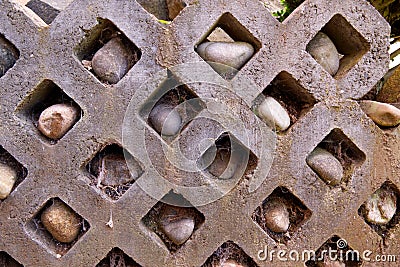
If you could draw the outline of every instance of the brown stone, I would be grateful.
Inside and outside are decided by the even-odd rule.
[[[101,165],[99,175],[100,180],[103,185],[112,186],[120,185],[128,183],[136,179],[142,174],[142,170],[138,163],[135,160],[134,164],[131,164],[132,169],[129,169],[125,159],[124,155],[116,154],[108,154],[103,157],[101,161]]]
[[[397,67],[393,73],[387,80],[380,91],[379,91],[376,99],[380,102],[393,103],[399,102],[400,100],[400,67]]]
[[[361,101],[360,104],[361,107],[368,117],[369,116],[377,125],[387,127],[392,127],[397,126],[400,122],[400,110],[392,105],[385,103],[380,103],[380,102],[365,100],[367,101]]]
[[[279,199],[272,199],[264,205],[263,210],[265,221],[267,228],[276,233],[284,233],[288,231],[290,224],[288,207]]]

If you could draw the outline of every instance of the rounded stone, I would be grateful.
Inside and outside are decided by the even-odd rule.
[[[385,103],[378,102],[374,101],[366,100],[360,102],[360,105],[363,110],[374,122],[380,126],[387,127],[392,127],[396,126],[400,124],[400,110],[392,105]]]
[[[290,226],[289,213],[288,208],[281,200],[277,199],[272,199],[263,206],[263,211],[267,228],[276,233],[283,233],[287,232]]]
[[[99,171],[99,178],[102,184],[108,186],[115,186],[125,184],[137,179],[143,172],[143,171],[139,164],[136,160],[132,159],[128,159],[130,162],[130,169],[127,164],[127,160],[125,159],[124,155],[116,154],[106,154],[101,160],[101,165]]]
[[[77,214],[69,207],[62,202],[58,200],[54,200],[54,202],[52,205],[42,212],[41,219],[42,222],[47,231],[53,236],[53,238],[60,242],[67,243],[71,243],[78,237],[81,227],[80,228],[81,220]]]
[[[68,104],[55,104],[45,109],[40,115],[38,123],[38,128],[41,133],[47,137],[51,139],[57,140],[64,136],[67,131],[73,126],[77,119],[79,111],[75,107]]]
[[[365,217],[368,222],[379,225],[384,225],[390,222],[390,221],[396,213],[397,203],[397,198],[396,194],[392,190],[382,189],[378,189],[367,201],[365,204]]]
[[[340,56],[334,44],[331,40],[325,33],[319,32],[309,43],[306,48],[306,50],[327,72],[333,76],[336,74],[339,69],[340,61]]]
[[[111,84],[115,84],[122,79],[123,76],[128,72],[129,64],[129,52],[123,42],[121,38],[115,37],[106,43],[102,48],[97,51],[93,57],[92,62],[92,66],[93,70],[98,77],[102,80],[107,82]]]
[[[272,97],[266,97],[266,99],[262,102],[258,108],[258,113],[261,118],[272,128],[276,128],[280,131],[285,131],[290,125],[290,119],[289,115],[282,105]]]
[[[174,207],[164,208],[162,215],[160,219],[159,225],[164,234],[176,245],[181,245],[187,241],[193,233],[195,225],[195,221],[193,217],[185,214],[184,208]]]
[[[179,131],[181,127],[182,120],[180,115],[177,110],[173,107],[168,105],[160,104],[155,106],[152,110],[149,115],[149,120],[157,132],[165,136],[172,136],[176,135]]]
[[[317,147],[309,154],[306,160],[307,163],[315,173],[317,173],[320,178],[329,185],[335,186],[339,184],[343,178],[344,172],[343,167],[340,162],[336,157],[326,150],[321,148]]]
[[[247,267],[247,265],[243,265],[238,263],[234,260],[228,260],[223,262],[218,266],[221,267]]]
[[[201,44],[197,47],[197,51],[200,56],[206,61],[214,62],[229,66],[231,68],[238,70],[251,58],[254,53],[254,49],[252,45],[248,43],[244,42],[206,42]],[[226,72],[225,68],[221,65],[221,72]]]
[[[0,199],[2,200],[8,197],[11,192],[14,185],[17,179],[17,173],[14,169],[7,165],[2,163],[0,163]]]

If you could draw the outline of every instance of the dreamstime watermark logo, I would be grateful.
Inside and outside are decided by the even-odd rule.
[[[329,261],[333,262],[337,261],[342,262],[362,262],[360,261],[369,262],[396,262],[399,256],[395,255],[386,255],[382,254],[374,255],[372,251],[368,250],[360,251],[351,249],[345,239],[340,239],[336,241],[336,248],[330,247],[330,246],[320,251],[310,250],[305,250],[301,251],[295,250],[278,250],[274,249],[270,250],[267,245],[257,253],[258,260],[272,262],[276,261],[283,262],[305,262],[309,261],[320,262]]]
[[[239,96],[238,92],[253,92],[257,86],[250,80],[244,77],[236,80],[234,87],[231,82],[224,80],[206,67],[204,62],[180,65],[159,72],[143,83],[131,100],[126,112],[123,124],[123,145],[126,150],[140,161],[146,167],[145,173],[136,182],[147,194],[156,199],[172,204],[177,205],[174,200],[162,199],[171,190],[184,196],[192,205],[199,206],[207,204],[217,200],[224,196],[238,184],[247,169],[250,157],[254,153],[261,168],[255,168],[248,182],[249,193],[255,191],[262,183],[267,176],[273,160],[276,142],[276,133],[257,117],[251,110],[252,96],[245,99]],[[229,136],[229,146],[223,148],[229,151],[229,160],[221,174],[217,176],[206,170],[216,161],[223,161],[218,153],[218,146],[215,141],[224,136]],[[200,91],[201,97],[188,97],[190,93],[181,94],[179,90],[187,86],[193,88],[195,93]],[[184,83],[177,82],[176,76],[183,78]],[[133,172],[135,167],[128,162],[129,169]],[[177,134],[172,134],[177,126],[179,127]],[[161,114],[153,114],[156,108]],[[156,107],[165,104],[169,107]]]

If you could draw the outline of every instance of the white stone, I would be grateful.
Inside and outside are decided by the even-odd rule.
[[[181,219],[171,220],[172,221],[167,220],[163,220],[161,223],[161,228],[165,234],[171,241],[177,245],[180,245],[184,243],[189,239],[192,234],[194,230],[195,224],[195,222],[193,218],[179,218]]]
[[[264,205],[263,209],[265,220],[265,221],[267,228],[276,233],[283,233],[287,232],[290,226],[289,214],[288,207],[278,199],[272,199]]]
[[[17,173],[14,169],[7,165],[6,164],[0,163],[0,199],[2,200],[8,197],[17,179]]]
[[[396,126],[400,124],[400,109],[396,108],[396,107],[386,103],[376,102],[378,101],[371,101],[367,100],[362,102],[361,100],[360,105],[363,110],[374,122],[380,126],[387,127],[392,127]]]
[[[389,190],[382,189],[378,189],[368,200],[365,204],[366,220],[371,223],[379,225],[384,225],[388,223],[392,219],[396,212],[397,199],[396,195],[393,191]]]
[[[275,128],[275,127],[280,131],[285,131],[290,125],[290,118],[288,113],[287,112],[278,101],[271,97],[266,97],[266,99],[262,102],[258,108],[258,113],[259,115],[270,127]]]
[[[157,132],[163,135],[168,136],[172,136],[176,135],[179,131],[181,127],[182,121],[181,117],[177,110],[173,107],[168,105],[163,104],[159,104],[154,107],[150,113],[149,118],[150,122],[154,127]]]
[[[339,185],[343,177],[344,173],[343,167],[340,162],[336,157],[326,150],[318,147],[313,150],[314,151],[309,154],[306,160],[307,164],[317,173],[320,178],[328,184],[334,186]]]

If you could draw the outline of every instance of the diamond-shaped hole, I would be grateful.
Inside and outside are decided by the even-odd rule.
[[[31,237],[33,239],[47,249],[52,254],[57,257],[60,257],[66,254],[79,239],[88,231],[90,227],[89,223],[78,214],[69,206],[59,198],[56,197],[48,200],[40,209],[32,219],[27,223],[26,228],[27,232]]]
[[[187,85],[178,83],[176,78],[171,74],[169,74],[169,78],[167,78],[145,103],[141,109],[140,114],[145,121],[167,142],[170,142],[176,138],[179,134],[188,124],[192,120],[205,108],[205,104]]]
[[[363,217],[366,223],[377,233],[384,238],[388,237],[389,231],[398,225],[400,221],[400,192],[396,186],[388,180],[380,188],[374,192],[364,204],[358,209],[358,214]]]
[[[143,169],[140,163],[126,150],[117,144],[109,144],[104,147],[94,156],[86,166],[86,170],[90,173],[90,185],[112,200],[118,200],[134,183],[143,173]]]
[[[313,96],[303,87],[287,72],[283,71],[277,75],[274,79],[254,101],[253,105],[253,109],[258,116],[271,127],[281,132],[286,131],[289,127],[295,123],[311,109],[317,102]]]
[[[31,0],[25,4],[27,5],[26,6],[39,16],[46,24],[51,24],[53,20],[57,17],[60,12],[61,11],[48,3],[45,2],[40,0]]]
[[[315,255],[310,254],[311,259],[306,262],[306,266],[310,267],[329,266],[336,266],[357,267],[362,265],[361,255],[358,251],[353,249],[348,245],[346,240],[342,239],[338,236],[335,235],[324,243],[315,253]]]
[[[362,165],[366,158],[365,154],[339,129],[336,128],[331,131],[317,146],[307,157],[306,161],[310,168],[328,185],[333,186],[346,185],[350,180],[355,169],[356,168]]]
[[[26,177],[28,173],[26,168],[21,164],[9,153],[0,145],[0,178],[1,182],[0,187],[0,202],[8,197]]]
[[[200,169],[203,170],[215,178],[226,180],[229,179],[239,179],[243,176],[252,173],[257,166],[258,158],[237,139],[232,134],[225,132],[214,143],[214,144],[205,151],[197,162]]]
[[[255,211],[252,216],[252,218],[267,234],[277,242],[286,244],[300,227],[311,217],[312,213],[304,204],[285,187],[278,187],[271,193]]]
[[[42,140],[54,144],[73,128],[83,115],[83,112],[77,103],[70,97],[58,86],[52,80],[45,79],[35,87],[34,91],[27,96],[17,109],[21,118],[34,126]]]
[[[224,13],[218,20],[201,41],[195,47],[196,52],[218,73],[225,79],[232,79],[238,72],[261,48],[261,42],[257,39],[230,13]]]
[[[104,84],[117,84],[141,58],[141,51],[135,44],[126,37],[124,33],[117,28],[110,20],[98,18],[98,25],[92,28],[78,46],[75,47],[74,51],[77,58],[81,64]]]
[[[141,267],[140,265],[136,263],[133,259],[123,252],[121,249],[117,248],[113,248],[107,255],[107,256],[96,265],[96,267],[115,267],[119,266],[132,267]]]
[[[138,0],[138,3],[148,12],[152,14],[163,23],[174,20],[181,12],[187,5],[187,0]]]
[[[0,254],[0,266],[9,267],[23,267],[23,265],[19,263],[8,254],[8,253],[1,251]]]
[[[10,69],[11,69],[19,58],[20,54],[18,49],[9,41],[5,38],[5,36],[0,33],[0,78]]]
[[[341,79],[346,75],[370,49],[370,45],[364,37],[340,14],[336,14],[321,30],[307,46],[306,50],[323,66],[325,70],[329,72],[335,79]],[[326,44],[326,36],[328,36],[337,50],[338,54],[332,49],[326,49],[331,46]],[[321,37],[320,33],[327,35],[322,38],[324,45],[320,46],[321,42],[314,43],[317,39]],[[330,64],[326,64],[328,58],[333,58]]]
[[[244,250],[232,241],[227,241],[220,246],[207,260],[201,267],[230,267],[235,266],[242,267],[256,267],[258,266],[252,258],[244,252]]]
[[[171,191],[171,192],[164,196],[142,219],[143,224],[151,231],[158,235],[172,254],[180,248],[188,241],[197,229],[202,225],[205,220],[204,215],[200,212],[186,199],[182,196]]]

